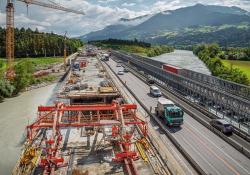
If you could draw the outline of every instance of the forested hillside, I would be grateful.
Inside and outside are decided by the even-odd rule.
[[[111,39],[107,39],[109,40],[104,40],[90,41],[89,43],[94,45],[98,47],[109,48],[111,48],[115,50],[120,50],[132,53],[141,54],[139,55],[145,56],[152,57],[160,55],[164,53],[174,52],[174,48],[170,46],[164,45],[152,45],[149,43],[148,43],[141,41],[136,40],[138,39],[130,40]]]
[[[37,31],[39,30],[33,31],[29,28],[27,29],[23,29],[25,28],[17,29],[16,27],[15,32],[15,57],[32,57],[53,56],[61,56],[63,55],[64,43],[64,37],[53,33],[44,33]],[[67,38],[66,42],[67,48],[67,53],[71,53],[76,52],[78,47],[82,45],[81,41],[77,39],[73,39]],[[5,29],[0,27],[0,57],[5,57]]]

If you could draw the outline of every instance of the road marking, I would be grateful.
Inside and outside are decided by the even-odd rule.
[[[180,136],[184,142],[186,142],[187,145],[190,145],[190,150],[191,149],[199,155],[201,159],[207,163],[217,174],[222,174],[218,171],[217,170],[209,161],[206,160],[208,159],[204,159],[204,158],[200,153],[200,152],[193,148],[192,144],[191,146],[190,144],[181,134]]]
[[[211,153],[216,157],[222,161],[227,167],[237,175],[240,175],[240,173],[233,168],[226,160],[220,157],[210,148],[204,143],[203,142],[194,132],[184,125],[182,126],[187,129],[195,138],[197,138],[198,141]]]
[[[165,144],[169,145],[169,149],[172,151],[169,152],[172,152],[173,150],[174,154],[175,155],[171,155],[174,157],[178,156],[176,157],[180,160],[181,164],[185,166],[192,175],[193,175],[193,172],[191,170],[181,158],[179,155],[179,153],[178,153],[173,149],[172,149],[172,145],[169,144],[167,140],[164,139],[167,139],[165,134],[160,134],[160,138],[162,139],[162,142],[167,143]],[[172,144],[171,140],[170,143]],[[161,136],[164,135],[164,137]]]
[[[161,141],[166,144],[169,145],[169,149],[172,150],[168,152],[173,153],[174,153],[173,157],[177,158],[180,162],[181,165],[185,166],[189,173],[190,174],[194,175],[192,171],[191,170],[181,158],[179,155],[180,154],[176,152],[167,141],[166,135],[164,134],[160,134],[159,132],[159,136],[162,140]],[[111,75],[112,73],[112,77],[113,77],[117,80],[116,84],[122,84],[119,80],[110,69],[109,67],[105,65],[105,66],[109,71]],[[137,80],[137,77],[133,76],[134,75],[130,73],[127,73],[131,75],[132,75],[133,78],[132,78],[128,75],[127,76],[127,77],[132,79]],[[156,131],[155,130],[151,122],[151,119],[149,122],[151,127],[151,131],[152,130]],[[130,100],[134,99],[134,97],[127,94],[127,92],[123,92],[129,96]],[[126,88],[122,88],[123,91],[127,91],[129,92]],[[146,111],[142,108],[141,108],[141,112]],[[115,69],[116,68],[111,66],[111,69]],[[145,86],[141,86],[141,87],[146,89]],[[130,82],[127,82],[127,86],[128,84]],[[122,80],[123,75],[122,77],[120,77]],[[151,96],[150,99],[152,99]],[[171,142],[170,142],[171,144],[173,143]],[[140,79],[139,81],[141,81]]]
[[[202,136],[208,141],[212,144],[223,153],[229,158],[236,164],[241,168],[247,172],[247,174],[250,174],[250,172],[239,164],[236,160],[235,160],[223,150],[212,142],[209,138],[205,137],[203,136],[205,135],[200,135]],[[188,123],[187,124],[199,133],[198,129],[197,129]]]

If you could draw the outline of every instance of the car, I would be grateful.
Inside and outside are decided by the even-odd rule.
[[[117,64],[116,67],[121,67],[121,64]]]
[[[155,97],[161,97],[162,95],[162,94],[159,88],[155,86],[150,86],[150,94]]]
[[[233,131],[233,126],[225,120],[223,119],[213,119],[210,121],[210,125],[217,129],[223,133],[226,134],[231,134]]]
[[[120,75],[124,75],[124,71],[123,70],[119,70],[117,74]]]
[[[150,84],[154,84],[155,83],[153,79],[149,78],[148,80],[147,78],[147,83]]]
[[[126,68],[123,69],[124,73],[126,73],[130,71]]]

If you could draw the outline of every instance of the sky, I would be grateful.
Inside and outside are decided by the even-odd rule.
[[[173,10],[182,7],[190,6],[199,3],[206,5],[237,6],[250,12],[250,0],[36,0],[48,3],[55,2],[65,7],[85,12],[86,15],[79,15],[33,5],[29,5],[28,12],[25,4],[16,0],[14,0],[15,8],[15,27],[22,27],[34,29],[44,32],[52,32],[60,34],[64,34],[66,30],[70,36],[73,37],[79,36],[94,31],[102,29],[106,26],[116,23],[121,18],[131,18],[147,14],[153,14],[167,10]],[[0,26],[5,28],[5,12],[6,0],[0,0]]]

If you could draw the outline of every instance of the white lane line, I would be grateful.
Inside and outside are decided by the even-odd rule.
[[[205,135],[201,134],[199,130],[198,129],[194,127],[190,124],[187,122],[186,122],[189,126],[193,128],[200,136],[204,138],[209,142],[215,147],[229,158],[237,165],[242,169],[248,174],[250,174],[250,172],[241,165],[229,155],[222,149],[216,145],[215,144],[215,143],[211,141],[208,137],[205,137]]]
[[[194,149],[192,145],[191,146],[190,144],[186,139],[186,138],[181,135],[178,136],[182,138],[181,139],[187,144],[185,145],[190,145],[190,150],[191,149],[205,162],[217,173],[215,174],[221,175],[221,173],[217,171],[217,170],[207,159],[206,160],[202,154],[201,156],[201,153],[195,149]]]
[[[172,147],[172,145],[170,145],[168,140],[167,139],[165,134],[162,134],[159,133],[160,137],[165,144],[169,145],[169,147],[167,148],[169,148],[171,153],[174,153],[173,157],[178,157],[176,158],[180,161],[181,165],[184,165],[191,174],[194,175],[190,168],[189,168],[179,155],[180,154],[176,152]],[[165,136],[163,137],[162,135],[163,135]]]
[[[169,148],[171,153],[175,155],[172,155],[177,158],[180,162],[182,166],[183,165],[189,172],[188,174],[194,175],[192,171],[186,164],[179,155],[180,154],[176,152],[168,142],[166,137],[168,137],[164,134],[160,134],[159,132],[159,135],[162,140],[165,144],[169,145]],[[105,65],[108,70],[109,70],[110,74],[112,74],[112,78],[113,77],[118,81],[117,84],[120,84],[121,83],[117,77],[116,77],[110,69],[109,67],[108,67]],[[133,76],[129,77],[129,75],[127,75],[129,79],[130,78],[133,77],[134,81],[136,78],[132,75],[134,74],[128,73]],[[152,125],[150,120],[150,123],[151,129],[155,131],[155,130]],[[125,86],[122,86],[122,89],[124,91],[126,91],[125,89],[127,88],[123,88]],[[142,112],[145,110],[143,109],[139,110]],[[114,67],[111,66],[111,70],[112,68],[114,71]],[[132,98],[130,95],[130,99],[132,102]],[[144,85],[143,88],[145,88]],[[126,92],[124,93],[127,94]]]

